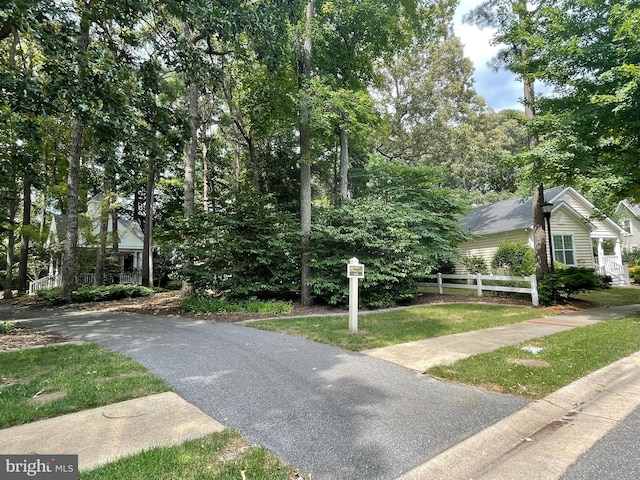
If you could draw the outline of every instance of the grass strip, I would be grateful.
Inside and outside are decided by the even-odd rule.
[[[171,390],[171,388],[136,362],[125,356],[95,344],[83,344],[45,347],[15,352],[0,352],[0,429],[69,413]]]
[[[428,338],[516,323],[535,318],[539,318],[544,314],[539,310],[527,307],[480,304],[449,304],[445,305],[434,305],[376,313],[369,313],[358,316],[358,334],[350,333],[348,327],[348,316],[336,316],[291,318],[272,320],[264,320],[247,324],[252,327],[300,336],[310,340],[335,346],[354,351],[358,351]]]
[[[448,366],[439,366],[428,369],[426,373],[437,378],[480,386],[492,390],[534,399],[539,399],[588,374],[640,350],[640,317],[629,317],[624,319],[614,320],[565,331],[467,358]],[[534,354],[521,349],[527,346],[542,347],[541,352]]]
[[[620,306],[625,305],[640,304],[640,290],[636,288],[620,287],[614,287],[607,289],[598,289],[575,295],[575,298],[589,302],[596,306]]]
[[[263,448],[250,446],[234,431],[227,430],[172,447],[158,447],[114,462],[80,474],[80,480],[109,480],[116,479],[139,480],[158,479],[189,480],[197,479],[238,480],[244,478],[252,480],[288,480],[293,472],[292,468],[284,464]]]

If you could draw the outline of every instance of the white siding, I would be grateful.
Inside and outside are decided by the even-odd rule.
[[[575,266],[580,266],[593,268],[593,259],[591,239],[589,226],[580,220],[571,215],[565,214],[561,211],[553,214],[550,221],[552,235],[568,235],[572,236],[574,253],[577,265]]]
[[[593,216],[594,212],[593,208],[577,195],[572,190],[567,190],[564,194],[556,199],[555,202],[564,201],[572,208],[582,215],[585,219],[589,221],[595,228],[591,235],[595,238],[618,238],[619,233],[613,226],[604,220]]]
[[[504,242],[523,243],[530,245],[529,234],[529,230],[515,230],[517,231],[505,232],[497,234],[482,236],[474,240],[461,244],[459,248],[463,257],[482,257],[489,268],[500,244]],[[456,273],[469,273],[459,261],[456,265]]]
[[[631,233],[630,235],[625,235],[622,240],[622,245],[624,249],[628,250],[632,250],[640,248],[640,221],[632,214],[626,210],[627,216],[625,217],[630,219]]]

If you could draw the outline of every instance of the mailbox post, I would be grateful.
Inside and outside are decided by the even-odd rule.
[[[349,329],[351,333],[358,333],[358,289],[359,279],[364,277],[364,265],[359,263],[358,259],[354,257],[350,259],[349,263],[347,265],[347,276],[349,279]]]

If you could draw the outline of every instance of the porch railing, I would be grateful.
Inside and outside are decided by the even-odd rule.
[[[51,275],[41,278],[29,283],[29,295],[35,294],[40,290],[44,290],[61,287],[61,274],[56,275]],[[104,280],[106,284],[113,284],[117,283],[122,284],[141,285],[142,281],[141,273],[131,272],[122,272],[117,277],[110,276]],[[79,285],[93,285],[95,282],[95,273],[88,273],[81,276],[79,280]],[[115,281],[117,278],[118,282]]]
[[[59,287],[61,283],[61,275],[53,276],[55,275],[49,275],[49,276],[41,278],[29,283],[29,295],[36,294],[40,290],[45,290]]]
[[[627,266],[618,263],[610,259],[605,257],[601,264],[596,263],[596,269],[599,274],[611,276],[614,284],[621,285],[630,285],[630,279],[629,270]]]

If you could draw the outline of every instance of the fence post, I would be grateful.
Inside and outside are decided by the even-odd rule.
[[[531,294],[532,302],[533,306],[539,306],[539,297],[537,283],[537,279],[536,275],[531,275],[530,277],[531,289]]]
[[[441,296],[443,293],[442,279],[442,275],[443,274],[439,273],[437,275],[438,291]]]
[[[482,287],[482,276],[479,272],[476,276],[477,288],[477,295],[478,297],[482,297],[483,296]]]

